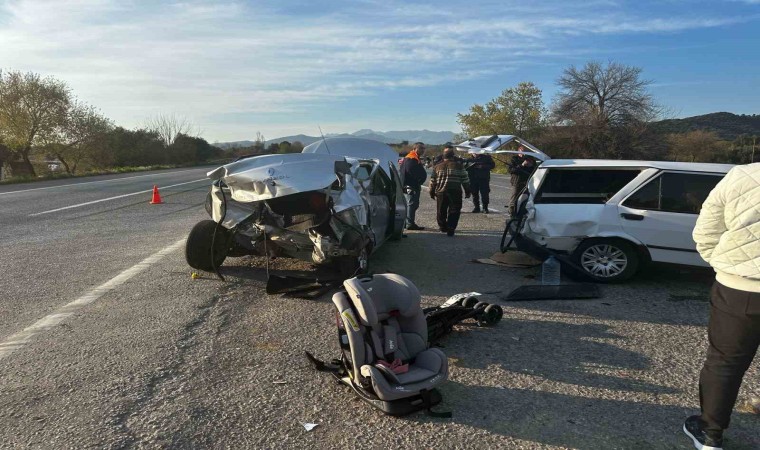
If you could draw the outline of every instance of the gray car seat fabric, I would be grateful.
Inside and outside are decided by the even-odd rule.
[[[448,374],[448,360],[441,350],[427,348],[427,325],[420,303],[420,292],[407,278],[394,274],[383,274],[370,277],[359,277],[346,280],[344,284],[347,293],[338,293],[333,296],[333,301],[339,312],[349,338],[353,380],[367,380],[380,400],[390,401],[417,395],[423,390],[429,390],[446,381]],[[397,359],[408,365],[408,372],[397,373],[377,363],[381,360],[391,363]]]

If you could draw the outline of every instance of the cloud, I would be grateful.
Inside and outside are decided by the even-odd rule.
[[[678,32],[693,29],[724,26],[748,19],[727,16],[700,18],[693,15],[660,17],[636,16],[612,0],[569,5],[565,2],[536,1],[528,5],[514,1],[493,1],[449,3],[415,3],[389,0],[335,1],[325,5],[297,0],[246,3],[240,2],[185,1],[172,3],[104,0],[48,1],[17,0],[0,3],[0,60],[6,69],[32,70],[64,79],[82,99],[101,108],[105,114],[126,125],[136,125],[155,113],[176,112],[190,117],[206,130],[214,131],[215,118],[227,113],[290,113],[306,107],[399,89],[439,86],[501,74],[527,59],[542,64],[548,57],[586,52],[572,41],[577,36]]]

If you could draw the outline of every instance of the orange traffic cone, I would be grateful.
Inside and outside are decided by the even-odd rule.
[[[159,204],[163,203],[156,185],[154,185],[152,195],[152,199],[150,203],[151,204]]]

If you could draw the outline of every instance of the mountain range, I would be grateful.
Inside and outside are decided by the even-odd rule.
[[[422,142],[432,145],[438,145],[453,141],[455,133],[447,131],[414,130],[398,131],[389,131],[385,132],[368,129],[363,129],[352,133],[328,134],[325,137],[357,137],[379,141],[389,144],[398,144],[404,141],[411,143],[418,142]],[[305,145],[321,140],[321,136],[310,136],[299,134],[300,135],[285,136],[265,141],[267,146],[273,143],[279,143],[283,141],[287,141],[292,143],[298,141]],[[241,141],[213,143],[214,145],[223,149],[238,147],[245,147],[253,145],[254,141],[246,140]]]
[[[733,140],[742,135],[749,135],[760,136],[760,115],[739,115],[727,112],[717,112],[708,114],[677,119],[667,119],[651,123],[651,129],[658,134],[682,133],[695,130],[702,130],[713,131],[723,140]],[[422,142],[431,145],[438,145],[448,142],[454,141],[455,133],[447,131],[414,130],[398,131],[377,131],[370,129],[362,129],[352,133],[328,134],[327,137],[358,137],[375,140],[391,144],[397,144],[405,141],[409,143]],[[322,139],[318,136],[309,136],[300,134],[267,140],[266,145],[287,141],[292,143],[297,141],[307,145]],[[233,142],[215,143],[214,145],[223,148],[245,147],[253,145],[255,141],[245,140]]]

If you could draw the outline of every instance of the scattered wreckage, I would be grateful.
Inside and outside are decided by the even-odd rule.
[[[406,206],[396,162],[397,154],[385,144],[370,140],[350,138],[329,138],[304,148],[303,153],[266,155],[244,158],[211,171],[207,175],[213,181],[205,207],[212,219],[199,222],[190,232],[186,245],[186,259],[190,267],[219,274],[218,269],[228,256],[252,255],[293,258],[310,262],[318,266],[338,268],[344,279],[367,270],[369,255],[387,240],[402,238]]]

